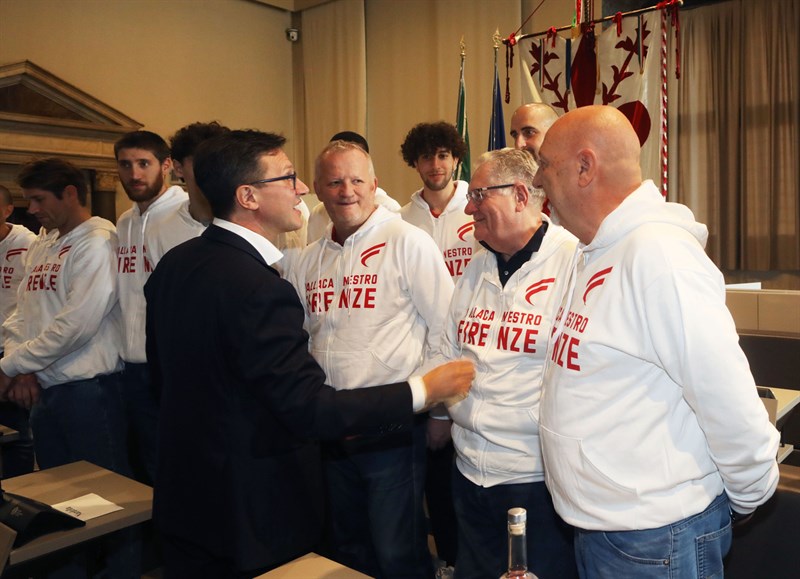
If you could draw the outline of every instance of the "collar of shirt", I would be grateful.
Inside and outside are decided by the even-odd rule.
[[[214,225],[227,230],[241,237],[253,246],[262,257],[267,264],[271,266],[282,258],[283,254],[266,238],[242,226],[232,222],[215,217],[212,222]]]
[[[523,248],[518,251],[507,261],[496,251],[483,241],[479,243],[496,256],[499,278],[503,287],[510,277],[525,263],[530,260],[531,256],[540,249],[545,234],[548,227],[548,222],[543,220],[540,226]]]

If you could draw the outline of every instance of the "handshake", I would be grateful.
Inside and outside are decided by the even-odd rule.
[[[450,406],[466,398],[475,375],[474,362],[467,360],[456,360],[438,366],[423,376],[426,393],[425,407],[429,408],[440,403]]]

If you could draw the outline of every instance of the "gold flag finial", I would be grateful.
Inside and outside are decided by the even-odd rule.
[[[496,50],[500,48],[499,47],[502,41],[502,36],[501,38],[498,27],[495,32],[492,36],[494,49]]]
[[[460,45],[461,55],[463,58],[465,55],[465,42],[463,34],[460,41]]]

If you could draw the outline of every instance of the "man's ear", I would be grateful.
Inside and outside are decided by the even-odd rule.
[[[179,161],[175,160],[172,161],[172,166],[174,171],[176,175],[177,176],[182,179],[185,179],[184,174],[183,166]]]
[[[73,185],[67,185],[64,189],[62,193],[62,199],[75,200],[73,201],[78,202],[78,193],[77,188]]]
[[[582,188],[590,184],[593,180],[597,171],[597,158],[595,152],[590,149],[582,149],[578,154],[578,164],[579,168],[578,183]]]
[[[168,157],[162,162],[161,167],[161,169],[164,176],[166,177],[172,169],[173,167],[173,163],[172,158]]]
[[[10,204],[6,206],[0,206],[0,217],[3,223],[8,219],[13,212],[14,208],[14,204]]]
[[[513,193],[515,200],[515,211],[518,212],[523,211],[528,205],[530,193],[524,183],[520,181],[515,181],[513,188]]]
[[[259,209],[259,204],[255,194],[255,187],[248,185],[240,185],[236,190],[235,195],[237,204],[248,211],[253,211]]]

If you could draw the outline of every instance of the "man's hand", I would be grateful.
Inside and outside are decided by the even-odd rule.
[[[42,389],[37,380],[35,374],[21,374],[11,380],[11,386],[7,392],[7,399],[29,410],[33,405],[39,401]]]
[[[736,529],[748,524],[748,523],[753,517],[755,511],[745,515],[731,509],[731,518],[732,528]]]
[[[426,435],[427,443],[427,447],[431,450],[435,451],[444,448],[451,439],[451,431],[452,421],[448,418],[440,419],[429,417],[427,424],[427,430]]]
[[[440,365],[423,376],[426,392],[425,406],[429,408],[434,405],[440,403],[451,405],[463,400],[467,396],[476,372],[473,363],[468,360],[457,360]]]

